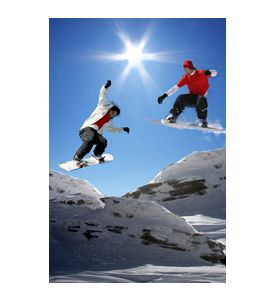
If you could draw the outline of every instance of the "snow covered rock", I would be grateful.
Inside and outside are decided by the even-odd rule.
[[[50,171],[50,273],[54,275],[91,270],[107,270],[124,267],[129,268],[147,264],[178,266],[196,266],[209,265],[213,263],[218,263],[225,258],[223,245],[199,233],[182,218],[174,214],[154,201],[121,197],[111,197],[105,198],[92,186],[86,182]]]
[[[199,214],[215,218],[225,219],[226,197],[226,153],[225,149],[218,149],[213,151],[195,152],[164,169],[150,182],[134,191],[126,194],[124,197],[142,200],[150,200],[155,201],[175,213],[182,216],[194,215]]]
[[[49,176],[49,192],[50,206],[54,204],[58,204],[62,203],[70,205],[89,205],[90,208],[95,209],[104,207],[103,201],[98,200],[105,196],[98,191],[98,190],[86,181],[64,175],[54,171],[50,171]]]

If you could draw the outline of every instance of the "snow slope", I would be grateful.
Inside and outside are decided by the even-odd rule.
[[[163,266],[145,265],[136,268],[104,271],[89,271],[66,275],[55,276],[51,277],[51,282],[64,282],[71,283],[75,282],[106,283],[158,283],[210,283],[225,283],[225,267],[221,265],[206,266],[184,267]]]
[[[83,203],[87,204],[91,208],[95,209],[104,207],[104,203],[102,201],[98,200],[104,196],[93,186],[86,181],[64,175],[54,171],[49,171],[49,199],[51,204],[56,203],[64,202],[70,204],[78,204]]]
[[[160,172],[148,185],[122,197],[105,197],[94,187],[84,181],[50,171],[50,282],[57,282],[225,282],[225,267],[219,263],[225,259],[224,245],[225,235],[210,235],[211,230],[207,229],[209,235],[201,234],[208,225],[216,226],[214,232],[225,229],[219,226],[220,219],[214,219],[212,215],[217,213],[215,206],[219,204],[225,189],[225,184],[214,188],[217,178],[221,178],[225,169],[223,157],[224,150],[217,150],[216,153],[208,152],[197,154],[197,158],[193,160],[193,155],[183,159]],[[204,197],[206,201],[211,201],[211,195],[215,198],[209,210],[205,204],[202,210],[199,206],[200,197]],[[188,211],[185,217],[180,213]],[[204,165],[200,171],[199,164]],[[199,216],[198,211],[205,213]],[[214,172],[210,175],[209,168]],[[224,184],[224,178],[219,180]],[[220,160],[216,159],[220,154]]]
[[[194,228],[183,219],[173,214],[155,202],[112,197],[102,199],[106,202],[104,209],[91,209],[86,205],[72,205],[61,203],[50,207],[50,267],[51,273],[68,272],[87,270],[104,270],[116,268],[123,266],[129,268],[151,263],[156,264],[180,266],[187,266],[209,265],[208,261],[213,262],[219,262],[224,256],[223,252],[224,246],[209,239],[205,236],[198,234]]]
[[[195,152],[164,169],[146,185],[141,187],[134,191],[125,195],[125,197],[137,199],[150,200],[155,201],[168,209],[178,215],[185,216],[189,216],[200,215],[207,216],[212,218],[225,219],[226,207],[226,166],[225,149],[217,149],[217,150],[201,152]]]

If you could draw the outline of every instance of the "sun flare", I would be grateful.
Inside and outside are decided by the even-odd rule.
[[[126,34],[119,30],[117,34],[124,46],[124,51],[120,53],[104,52],[91,56],[91,57],[99,60],[108,61],[125,61],[126,64],[119,77],[118,80],[122,86],[133,69],[136,69],[144,83],[148,84],[149,81],[151,85],[157,86],[154,81],[149,72],[148,72],[143,64],[144,61],[162,61],[162,62],[166,61],[171,62],[170,53],[168,52],[151,52],[149,53],[145,51],[146,45],[150,39],[152,32],[150,27],[145,33],[142,39],[137,43],[133,43]]]
[[[123,56],[124,56],[124,59],[128,61],[128,64],[132,66],[136,66],[140,64],[142,60],[143,56],[142,48],[141,45],[137,46],[132,45],[131,43],[127,43],[126,48],[126,50]]]

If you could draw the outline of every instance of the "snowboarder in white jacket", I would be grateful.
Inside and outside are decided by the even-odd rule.
[[[92,113],[85,121],[81,127],[79,133],[80,137],[83,142],[79,149],[76,152],[73,159],[79,162],[82,160],[85,155],[89,153],[94,145],[96,145],[93,156],[101,162],[105,161],[102,155],[107,147],[107,141],[102,134],[104,129],[105,129],[111,132],[119,132],[119,133],[124,131],[128,133],[131,131],[128,127],[117,128],[112,124],[112,120],[120,114],[120,110],[118,106],[111,103],[107,103],[106,96],[108,88],[111,86],[111,80],[108,80],[107,83],[102,86],[100,91],[99,96],[98,104],[96,108]]]

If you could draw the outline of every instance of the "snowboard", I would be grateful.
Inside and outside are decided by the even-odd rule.
[[[59,165],[60,168],[66,171],[71,171],[85,167],[86,167],[94,165],[103,164],[107,163],[112,162],[114,158],[113,157],[111,154],[106,153],[106,154],[101,155],[104,157],[104,161],[102,162],[101,162],[93,156],[82,160],[82,164],[79,164],[77,161],[73,160],[65,162],[61,162]]]
[[[215,127],[210,124],[208,124],[208,127],[200,127],[202,126],[198,123],[184,123],[180,122],[170,123],[165,120],[166,119],[156,120],[146,119],[147,122],[155,124],[162,125],[172,128],[183,129],[190,129],[199,130],[205,132],[211,132],[219,134],[222,133],[226,134],[226,130],[223,128],[219,128]]]

